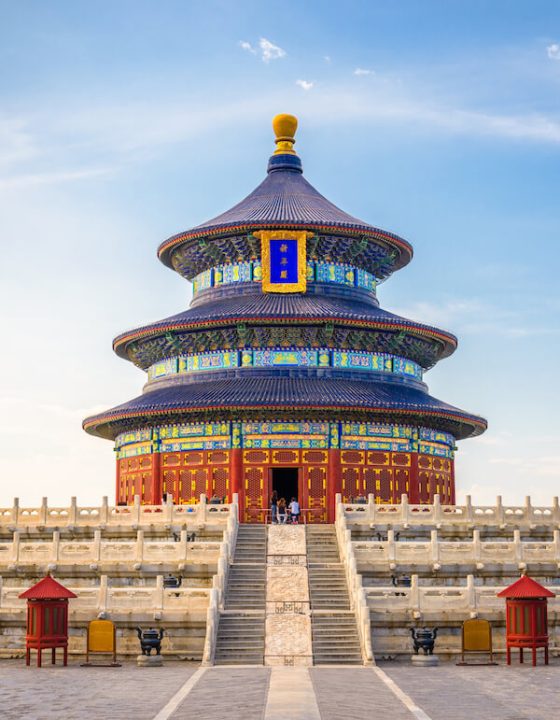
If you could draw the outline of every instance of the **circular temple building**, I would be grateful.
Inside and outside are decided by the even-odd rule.
[[[411,503],[430,503],[438,493],[442,503],[454,504],[454,454],[457,442],[485,431],[486,421],[430,396],[422,375],[457,348],[457,338],[445,331],[402,318],[380,308],[375,287],[410,261],[413,249],[408,242],[345,213],[322,196],[303,176],[301,162],[293,148],[297,119],[281,114],[273,120],[277,148],[270,159],[266,179],[235,207],[207,222],[167,239],[158,249],[159,260],[193,283],[193,299],[187,311],[119,335],[113,342],[115,352],[148,373],[142,395],[83,422],[86,432],[114,441],[117,458],[117,503],[131,503],[137,494],[143,503],[157,504],[170,495],[175,503],[195,502],[202,493],[227,499],[238,492],[242,522],[263,522],[272,490],[287,498],[297,497],[308,522],[333,522],[335,493],[341,493],[345,502],[373,493],[377,503],[397,503],[405,492]]]

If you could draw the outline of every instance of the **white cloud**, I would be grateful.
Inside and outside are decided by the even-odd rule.
[[[265,38],[261,38],[259,41],[259,46],[261,50],[262,54],[262,60],[267,63],[273,60],[282,58],[286,56],[286,51],[281,48]]]
[[[554,43],[546,47],[546,49],[548,58],[554,60],[560,60],[560,44]]]
[[[370,69],[366,69],[358,67],[353,72],[354,75],[359,76],[363,76],[372,75],[376,73],[374,71]]]
[[[257,54],[257,51],[249,42],[245,41],[239,41],[239,46],[243,49],[253,54]]]
[[[297,85],[306,91],[310,90],[314,85],[314,83],[310,81],[300,79],[296,81],[296,85]]]

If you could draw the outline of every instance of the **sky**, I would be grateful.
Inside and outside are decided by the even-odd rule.
[[[217,215],[246,196],[263,178],[274,145],[270,119],[279,112],[295,113],[300,120],[296,146],[307,178],[325,196],[351,214],[410,240],[416,252],[413,261],[378,288],[384,308],[451,331],[460,338],[456,353],[425,375],[432,395],[489,419],[485,435],[459,443],[456,464],[458,500],[470,493],[476,504],[493,504],[499,493],[507,504],[520,504],[529,493],[534,503],[547,506],[560,491],[560,395],[557,369],[560,353],[560,213],[560,4],[555,1],[427,0],[318,2],[106,1],[91,3],[0,0],[0,437],[0,508],[19,496],[23,505],[37,505],[45,495],[51,504],[66,505],[74,494],[80,504],[98,504],[102,495],[114,499],[115,461],[111,443],[83,433],[81,419],[139,395],[145,374],[112,353],[111,340],[121,331],[178,313],[191,301],[190,284],[158,262],[155,249],[163,239]]]

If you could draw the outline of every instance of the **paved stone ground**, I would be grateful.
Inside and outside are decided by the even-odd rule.
[[[385,665],[382,669],[434,720],[527,720],[555,720],[560,717],[560,665],[556,663],[548,666],[517,665],[490,667],[457,667],[448,663],[436,668],[416,668]]]
[[[242,720],[263,717],[268,692],[270,669],[261,667],[220,667],[210,668],[171,717],[175,720]]]
[[[197,669],[197,664],[173,663],[167,668],[139,668],[133,663],[125,663],[121,668],[82,668],[72,663],[68,667],[44,665],[40,670],[33,666],[27,667],[23,661],[0,660],[0,719],[9,720],[93,720],[109,716],[113,720],[151,720],[184,683]]]
[[[299,718],[329,720],[433,720],[552,720],[560,717],[560,663],[556,660],[549,667],[537,666],[457,667],[451,663],[435,668],[418,668],[403,664],[386,663],[380,666],[384,673],[402,689],[420,710],[411,712],[383,681],[383,675],[369,668],[304,668],[280,675],[281,683],[271,683],[271,669],[259,667],[220,667],[207,669],[188,694],[167,717],[171,720],[272,720],[277,717],[278,703],[273,704],[269,686],[285,700],[284,720]],[[91,720],[106,717],[116,720],[153,720],[198,668],[196,664],[168,661],[163,668],[137,668],[133,662],[124,663],[122,668],[80,668],[75,662],[67,667],[26,668],[22,660],[2,660],[0,664],[0,719],[5,720]],[[314,690],[315,697],[307,706],[310,711],[290,707],[290,687],[282,688],[284,680],[295,689]]]
[[[374,675],[370,668],[350,668],[312,668],[311,674],[322,720],[356,720],[382,718],[389,720],[412,720],[413,716],[382,681]]]

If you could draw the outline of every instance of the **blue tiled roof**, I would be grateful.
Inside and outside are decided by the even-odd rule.
[[[486,423],[483,419],[467,413],[437,399],[417,388],[399,384],[334,379],[270,377],[235,377],[230,379],[206,380],[152,390],[130,401],[83,422],[88,432],[105,437],[115,437],[119,427],[110,427],[128,418],[137,418],[136,425],[141,424],[144,413],[154,423],[154,415],[161,413],[163,420],[174,412],[176,416],[194,411],[215,410],[226,411],[231,408],[284,408],[294,412],[294,416],[308,408],[327,408],[330,414],[338,408],[342,410],[371,411],[373,420],[378,409],[386,420],[394,410],[419,422],[421,417],[431,419],[446,427],[459,439],[477,435],[485,429]]]
[[[244,199],[232,208],[188,231],[173,236],[161,244],[159,251],[162,261],[171,267],[171,263],[168,254],[170,248],[175,246],[174,240],[200,233],[239,226],[263,227],[272,226],[295,225],[303,227],[326,226],[372,234],[383,235],[390,245],[392,239],[402,254],[402,258],[396,265],[401,267],[409,261],[412,254],[412,248],[407,242],[398,236],[375,227],[343,211],[318,192],[301,174],[301,168],[285,162],[289,156],[273,156],[270,161],[277,161],[273,167],[269,166],[268,175],[260,185]]]
[[[383,322],[408,327],[419,332],[425,331],[431,336],[436,335],[442,343],[442,352],[440,357],[446,357],[454,351],[457,341],[454,335],[423,324],[408,320],[382,309],[372,302],[359,302],[351,298],[334,297],[323,295],[310,295],[259,294],[241,293],[237,296],[231,297],[226,300],[216,300],[192,307],[183,312],[165,319],[121,334],[114,341],[115,350],[122,357],[127,357],[126,350],[127,343],[135,340],[135,335],[145,333],[151,336],[150,330],[166,332],[175,325],[204,322],[209,320],[240,321],[271,317],[276,318],[307,318],[311,321],[325,322],[333,318],[338,318],[357,321]]]

